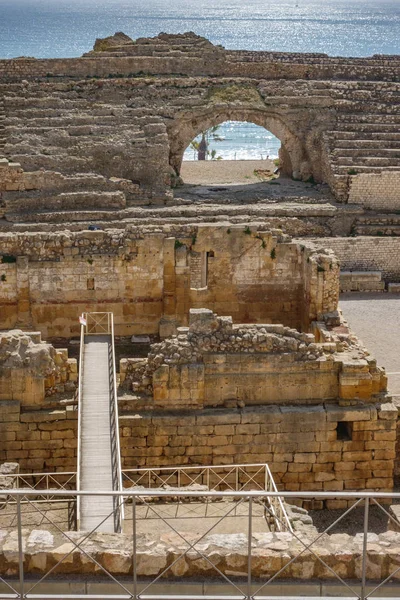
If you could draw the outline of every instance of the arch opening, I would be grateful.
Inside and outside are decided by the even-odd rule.
[[[185,150],[180,173],[181,179],[188,184],[239,184],[243,185],[272,180],[279,177],[280,171],[280,155],[281,141],[263,127],[250,122],[233,121],[226,121],[203,132],[194,139]]]
[[[223,158],[219,161],[232,160],[238,160],[240,140],[238,135],[232,136],[230,150],[226,142],[226,133],[235,128],[239,123],[244,135],[244,128],[262,128],[263,133],[260,137],[261,145],[250,141],[251,153],[255,157],[258,152],[260,160],[272,159],[271,165],[276,167],[272,161],[279,159],[280,174],[299,180],[308,181],[312,173],[305,148],[300,139],[279,116],[260,110],[241,109],[237,107],[233,107],[222,110],[213,109],[195,114],[185,114],[177,117],[168,129],[170,144],[170,167],[177,184],[184,183],[182,166],[188,160],[195,158],[193,141],[201,143],[202,133],[215,130],[218,137],[225,138],[225,141],[212,143],[205,150],[207,159],[218,160],[218,155]],[[215,150],[214,156],[206,154]],[[227,150],[224,158],[223,145]],[[236,136],[236,142],[232,138]],[[232,148],[236,144],[236,149]]]

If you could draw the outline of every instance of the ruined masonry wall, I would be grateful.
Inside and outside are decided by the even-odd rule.
[[[272,53],[262,55],[261,60],[254,60],[250,53],[243,54],[227,51],[225,60],[208,55],[202,57],[169,57],[135,56],[113,57],[107,56],[61,59],[37,59],[27,58],[0,60],[0,77],[5,80],[27,79],[41,77],[68,77],[107,76],[111,74],[129,75],[134,73],[165,74],[177,73],[189,75],[242,76],[244,71],[251,77],[275,78],[279,73],[282,77],[292,79],[305,78],[328,79],[334,77],[348,79],[357,77],[369,79],[394,80],[397,75],[397,60],[387,61],[382,57],[375,59],[355,59],[320,57],[316,60],[312,55],[298,55],[297,61],[292,60],[292,54]]]
[[[351,181],[348,199],[348,203],[361,204],[366,208],[377,211],[381,210],[386,211],[398,211],[399,207],[400,172],[390,172],[374,173],[366,173],[351,177]]]
[[[69,359],[67,349],[55,349],[52,345],[42,342],[40,332],[27,333],[20,330],[13,330],[0,334],[0,401],[7,400],[19,401],[25,407],[33,407],[44,404],[47,398],[57,393],[74,392],[76,388],[78,377],[76,359]]]
[[[70,337],[79,335],[78,315],[85,311],[114,313],[117,335],[157,334],[162,320],[171,325],[168,335],[174,332],[176,325],[187,324],[189,307],[209,308],[223,315],[232,315],[235,323],[258,322],[273,322],[306,329],[318,314],[332,311],[337,307],[338,279],[337,261],[332,254],[322,252],[303,240],[302,245],[294,244],[278,230],[274,233],[255,226],[230,226],[209,226],[183,227],[177,232],[172,227],[124,230],[86,231],[76,233],[0,235],[0,302],[2,306],[0,329],[10,329],[18,325],[40,330],[44,337]],[[192,251],[209,254],[207,288],[201,289],[193,288],[198,278],[195,270],[192,280],[190,255]]]
[[[339,260],[342,270],[382,271],[382,275],[385,280],[391,282],[400,282],[400,237],[383,237],[361,236],[347,238],[343,237],[333,238],[322,238],[314,239],[315,242],[321,244],[332,249]]]
[[[171,414],[161,416],[145,414],[132,416],[120,415],[121,454],[124,468],[147,466],[161,466],[248,463],[268,462],[279,486],[288,491],[356,490],[367,489],[391,490],[393,483],[397,410],[392,404],[346,407],[323,405],[316,407],[294,406],[236,410],[206,410],[190,416]],[[71,408],[53,411],[36,411],[21,413],[17,402],[0,403],[0,461],[19,461],[21,471],[76,471],[77,423],[77,412]],[[346,440],[337,439],[337,422],[348,422],[352,439]],[[331,508],[339,508],[341,504],[331,504]]]
[[[182,464],[226,464],[267,462],[280,488],[289,491],[331,491],[373,489],[391,489],[394,465],[397,410],[392,404],[386,404],[381,407],[367,406],[344,408],[333,405],[313,407],[271,407],[238,411],[207,410],[192,416],[120,416],[123,468],[141,466],[164,466]],[[337,422],[347,422],[352,430],[352,440],[337,440]],[[341,506],[331,503],[331,508]]]
[[[276,581],[268,587],[280,594],[284,591],[288,597],[301,593],[298,579],[305,583],[304,595],[312,593],[315,597],[340,594],[338,576],[354,585],[354,580],[361,582],[363,570],[363,535],[338,534],[319,536],[301,533],[301,545],[298,534],[253,532],[251,572],[253,577],[266,581],[276,575]],[[193,596],[221,594],[221,578],[216,582],[216,568],[228,578],[237,577],[243,581],[248,569],[248,536],[241,534],[209,534],[199,540],[199,536],[188,531],[183,535],[169,531],[157,537],[157,543],[147,536],[137,536],[137,575],[141,578],[152,576],[161,578],[153,587],[164,593],[168,590],[171,596],[187,596],[189,589]],[[94,560],[88,559],[88,549],[73,546],[61,532],[36,530],[29,533],[23,530],[24,572],[36,576],[46,575],[56,567],[57,574],[67,574],[66,581],[61,583],[64,589],[76,594],[78,588],[82,596],[99,593],[96,583],[100,565],[113,576],[122,575],[121,585],[132,588],[133,560],[132,534],[104,534],[97,532],[90,537],[90,554]],[[398,597],[398,560],[400,533],[391,531],[379,534],[368,533],[366,576],[368,581],[384,582],[391,580],[384,588],[388,597]],[[19,573],[18,541],[14,531],[4,531],[0,541],[0,566],[6,577],[17,577]],[[68,539],[82,545],[82,532],[68,532]],[[78,584],[72,574],[91,577],[86,586],[84,576]],[[49,596],[53,589],[51,575],[47,579]],[[188,551],[189,542],[195,545],[194,550]],[[67,587],[68,581],[73,581],[73,589]],[[303,551],[310,546],[312,551]],[[73,553],[73,558],[66,553]],[[61,560],[66,554],[68,558]]]

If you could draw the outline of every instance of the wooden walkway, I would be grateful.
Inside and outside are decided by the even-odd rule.
[[[85,336],[83,380],[81,414],[81,461],[80,470],[81,476],[80,487],[81,491],[105,491],[113,489],[112,478],[110,403],[109,358],[109,346],[112,336],[106,335]],[[111,514],[113,510],[113,497],[98,497],[82,496],[81,500],[80,521],[80,529],[87,531],[94,529],[106,516]],[[106,532],[114,532],[113,515],[98,527],[97,531]]]

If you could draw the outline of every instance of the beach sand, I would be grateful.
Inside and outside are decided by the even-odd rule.
[[[219,185],[240,185],[258,183],[261,181],[266,181],[271,178],[276,167],[272,160],[222,160],[216,161],[209,160],[205,161],[185,161],[182,163],[181,174],[184,183],[198,185],[208,185],[212,184]]]

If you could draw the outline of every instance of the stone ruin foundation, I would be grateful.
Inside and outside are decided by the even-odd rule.
[[[326,56],[226,50],[192,34],[133,40],[121,34],[96,42],[93,50],[80,59],[24,59],[0,61],[0,460],[25,473],[76,471],[77,450],[77,361],[60,347],[79,335],[78,315],[85,311],[112,311],[118,337],[150,336],[153,342],[146,357],[122,357],[119,367],[120,444],[123,468],[268,463],[279,490],[293,492],[392,491],[398,466],[397,445],[398,410],[387,392],[386,374],[347,327],[338,310],[340,264],[349,273],[342,277],[342,289],[384,289],[387,283],[400,281],[398,133],[398,57],[332,58]],[[256,202],[236,202],[228,195],[194,200],[181,187],[180,169],[184,149],[199,132],[228,119],[250,121],[267,128],[283,142],[280,154],[282,175],[316,185],[311,194],[270,192]],[[321,557],[344,579],[361,578],[363,539],[342,533],[326,535],[285,570],[285,578],[331,582],[334,574],[316,558]],[[35,577],[55,565],[63,554],[74,551],[58,570],[64,574],[98,575],[98,568],[71,542],[81,535],[71,531],[67,543],[59,531],[23,529],[25,572]],[[211,578],[214,573],[211,563],[192,552],[174,564],[177,553],[187,548],[178,535],[161,533],[156,540],[141,536],[138,542],[138,577],[158,576],[169,564],[171,579]],[[274,575],[299,552],[298,539],[292,533],[253,532],[253,576],[262,579]],[[241,578],[246,571],[249,544],[244,534],[209,534],[200,549],[226,575]],[[115,576],[132,576],[132,538],[126,533],[114,536],[96,533],[90,537],[88,552]],[[397,568],[400,539],[396,530],[368,536],[367,577],[382,580]],[[16,532],[0,528],[0,573],[14,578],[18,572]],[[290,517],[306,545],[316,533],[307,515],[295,506]],[[303,503],[307,509],[346,510],[350,501],[333,498]],[[7,478],[0,470],[1,500]],[[373,270],[372,286],[362,273]]]

